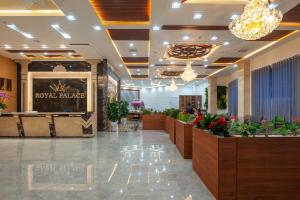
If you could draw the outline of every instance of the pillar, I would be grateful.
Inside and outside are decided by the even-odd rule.
[[[98,131],[103,131],[107,130],[108,124],[107,112],[108,94],[108,64],[106,59],[105,58],[102,62],[97,65],[97,119],[98,117],[97,122]]]
[[[251,115],[251,80],[250,65],[250,61],[248,60],[244,60],[238,64],[238,115],[239,119],[243,120],[246,117]]]
[[[217,78],[213,77],[209,77],[208,80],[208,113],[215,114],[217,114]]]

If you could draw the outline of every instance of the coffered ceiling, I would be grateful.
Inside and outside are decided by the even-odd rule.
[[[280,10],[285,13],[283,22],[280,27],[271,34],[257,41],[243,41],[232,35],[228,28],[232,15],[242,13],[246,0],[188,0],[174,8],[174,0],[58,0],[45,0],[41,1],[31,0],[13,0],[15,1],[0,2],[0,54],[13,59],[31,59],[35,60],[52,59],[63,59],[67,60],[100,59],[106,58],[110,64],[121,77],[125,81],[137,84],[153,84],[160,82],[170,83],[170,74],[178,74],[183,71],[187,60],[165,59],[166,49],[171,45],[206,45],[219,46],[205,59],[198,59],[193,62],[193,69],[199,74],[199,78],[203,78],[220,71],[221,74],[230,73],[233,69],[227,66],[242,59],[253,52],[285,36],[293,34],[293,37],[300,37],[299,33],[293,32],[300,29],[300,0],[276,0],[275,2]],[[56,16],[51,15],[39,17],[34,14],[18,14],[28,16],[13,16],[7,11],[26,10],[46,10],[59,11],[63,14]],[[30,39],[7,26],[13,24],[24,33],[31,34],[34,38]],[[60,32],[54,29],[52,25],[59,25]],[[63,33],[70,35],[69,39],[64,37]],[[279,42],[284,43],[285,39]]]

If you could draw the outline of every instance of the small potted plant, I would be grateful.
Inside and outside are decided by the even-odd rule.
[[[123,125],[127,123],[127,116],[129,112],[128,105],[129,105],[127,101],[120,101],[119,104],[119,111],[121,120],[121,124],[123,124]]]
[[[110,100],[110,101],[108,105],[108,118],[110,121],[110,129],[112,132],[117,131],[118,124],[118,120],[120,119],[119,107],[119,103],[114,99]]]
[[[9,99],[9,96],[5,93],[0,93],[0,113],[4,111],[3,110],[7,109],[7,105],[3,102],[7,99]]]

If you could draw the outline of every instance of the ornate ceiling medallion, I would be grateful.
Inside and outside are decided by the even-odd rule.
[[[282,12],[274,8],[268,7],[270,0],[250,0],[245,7],[243,13],[232,21],[229,25],[230,31],[237,37],[244,40],[256,40],[261,38],[269,34],[275,30],[279,25],[283,17]]]
[[[204,57],[208,57],[209,54],[213,52],[216,47],[218,47],[217,45],[205,44],[172,44],[167,47],[164,58],[167,59],[174,59],[189,60],[193,60],[200,59]]]

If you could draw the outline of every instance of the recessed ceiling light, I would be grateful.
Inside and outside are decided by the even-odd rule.
[[[228,46],[230,43],[227,41],[226,40],[223,44],[224,46]]]
[[[232,14],[234,15],[231,15],[230,19],[233,20],[237,18],[238,17],[240,16],[236,14]]]
[[[152,28],[152,30],[157,31],[159,31],[161,29],[160,26],[156,25],[155,24]]]
[[[204,66],[205,68],[209,66],[207,65],[206,63]]]
[[[208,59],[206,58],[205,57],[203,61],[205,62],[208,62]]]
[[[130,43],[129,46],[132,47],[135,45],[132,43]]]
[[[200,13],[194,13],[193,18],[194,20],[198,20],[202,18],[202,14]]]
[[[23,46],[24,49],[29,49],[29,46],[25,44]]]
[[[181,7],[181,3],[177,1],[175,1],[176,2],[173,2],[171,7],[173,8],[171,9],[179,9]]]
[[[152,64],[149,66],[153,67],[156,65]]]
[[[119,64],[119,67],[123,67],[123,64]]]
[[[98,31],[102,30],[101,26],[97,25],[96,25],[92,27],[94,28],[94,30]]]
[[[48,55],[48,53],[46,52],[42,53],[45,55]]]
[[[69,39],[72,37],[67,33],[57,24],[52,24],[54,25],[51,25],[54,30],[55,30],[64,37],[64,38]]]
[[[136,72],[140,73],[138,72],[142,71],[140,69],[136,69]]]
[[[64,49],[67,48],[63,43],[62,45],[61,43],[60,48]]]
[[[234,69],[235,68],[239,66],[237,64],[233,64]]]
[[[168,67],[167,70],[170,70],[172,68]]]
[[[171,61],[170,64],[175,64],[175,62],[173,61]]]
[[[68,52],[68,55],[71,56],[72,54],[72,52]]]
[[[22,52],[20,52],[20,55],[23,56],[25,54]]]
[[[215,41],[219,38],[216,36],[212,36],[211,39],[211,41]]]
[[[185,41],[190,39],[190,37],[186,35],[187,36],[183,36],[182,39],[185,40]]]
[[[132,53],[133,57],[134,56],[138,55],[136,53]]]
[[[16,31],[26,37],[30,39],[31,39],[35,38],[30,34],[23,31],[16,26],[17,25],[11,24],[9,24],[6,26]]]
[[[11,49],[11,46],[7,44],[4,44],[4,48],[7,49]]]
[[[159,59],[159,62],[163,62],[163,59]]]
[[[269,10],[270,9],[274,9],[278,7],[280,5],[273,3],[272,3],[268,5]]]
[[[75,21],[76,19],[76,17],[72,15],[67,15],[66,18],[70,21]]]
[[[48,48],[48,46],[43,44],[42,43],[41,48],[46,49]]]
[[[169,42],[168,41],[164,41],[163,44],[164,45],[169,45]]]

